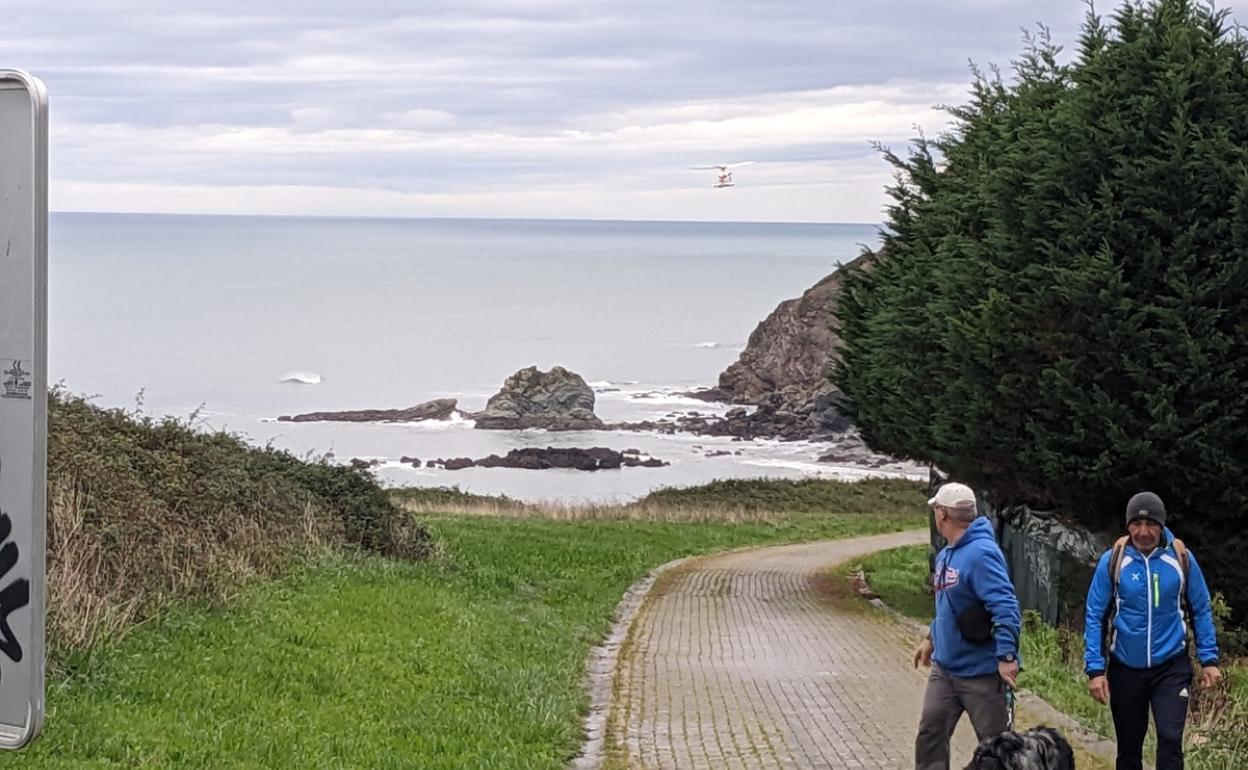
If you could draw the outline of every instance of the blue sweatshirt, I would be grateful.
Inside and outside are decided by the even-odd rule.
[[[934,659],[948,674],[958,677],[970,677],[996,673],[999,660],[1008,655],[1017,656],[1021,619],[1019,607],[1003,555],[995,539],[995,532],[989,519],[981,517],[973,521],[958,542],[941,550],[935,563],[936,615],[931,626]],[[992,644],[977,645],[964,640],[957,626],[957,615],[976,602],[984,603],[994,621],[994,640]]]
[[[1145,558],[1129,541],[1123,552],[1113,626],[1111,655],[1118,661],[1132,668],[1149,668],[1162,664],[1186,649],[1188,637],[1188,620],[1184,615],[1182,598],[1185,591],[1193,616],[1191,621],[1195,634],[1198,658],[1202,665],[1216,665],[1219,657],[1208,587],[1194,555],[1188,550],[1189,576],[1185,582],[1180,560],[1172,545],[1173,534],[1165,527],[1161,544]],[[1105,673],[1107,663],[1103,653],[1103,619],[1111,597],[1110,549],[1101,556],[1094,573],[1087,598],[1085,620],[1085,669],[1089,676]]]

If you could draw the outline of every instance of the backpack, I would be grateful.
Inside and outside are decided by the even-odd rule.
[[[1116,540],[1112,548],[1109,562],[1107,567],[1111,581],[1111,591],[1102,625],[1102,646],[1105,659],[1107,662],[1112,651],[1111,634],[1116,613],[1118,589],[1122,568],[1122,560],[1130,535],[1123,535]],[[1187,593],[1190,573],[1190,563],[1188,551],[1183,541],[1176,537],[1172,537],[1170,545],[1174,550],[1181,566],[1183,582],[1181,601],[1185,629],[1192,616]]]

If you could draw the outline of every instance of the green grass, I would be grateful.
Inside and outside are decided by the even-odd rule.
[[[924,589],[923,580],[928,570],[927,545],[921,545],[882,551],[863,560],[860,565],[871,588],[880,595],[883,601],[891,607],[911,617],[929,622],[933,615],[933,598]]]
[[[1103,736],[1112,737],[1114,733],[1109,709],[1095,702],[1088,694],[1083,668],[1083,645],[1081,636],[1070,631],[1047,626],[1033,613],[1027,613],[1021,643],[1024,668],[1019,680],[1020,686],[1032,690],[1054,706]],[[1185,737],[1188,744],[1186,764],[1190,770],[1224,770],[1248,766],[1248,669],[1241,664],[1223,668],[1228,681],[1215,692],[1194,698],[1192,719]],[[860,566],[868,583],[885,604],[924,622],[933,618],[934,604],[924,585],[928,568],[926,544],[879,552],[863,559]]]
[[[133,632],[125,641],[71,657],[68,677],[50,685],[45,736],[22,754],[0,754],[0,767],[47,768],[455,768],[561,769],[580,744],[583,667],[590,647],[606,633],[614,607],[629,585],[651,568],[678,556],[756,544],[876,533],[922,525],[920,513],[788,515],[757,522],[733,523],[611,520],[561,521],[491,517],[431,517],[427,523],[441,545],[440,555],[424,563],[401,563],[378,558],[338,559],[305,568],[282,580],[252,586],[228,609],[179,609]]]

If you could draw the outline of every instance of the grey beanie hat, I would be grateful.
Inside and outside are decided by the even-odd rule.
[[[1141,492],[1134,495],[1127,504],[1126,513],[1126,521],[1129,525],[1132,520],[1143,519],[1148,519],[1164,526],[1166,517],[1165,506],[1159,496],[1151,492]]]

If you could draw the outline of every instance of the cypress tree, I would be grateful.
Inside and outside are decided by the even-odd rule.
[[[993,491],[999,501],[1058,506],[1092,526],[1121,527],[1123,505],[1132,492],[1148,488],[1163,495],[1181,534],[1198,548],[1216,587],[1229,592],[1242,619],[1248,611],[1248,589],[1238,589],[1248,494],[1248,261],[1248,48],[1224,12],[1183,0],[1155,0],[1121,6],[1107,21],[1089,13],[1069,63],[1045,33],[1030,39],[1007,84],[998,73],[975,73],[968,104],[950,109],[954,128],[934,139],[918,138],[904,157],[883,151],[896,172],[881,250],[868,266],[849,275],[837,314],[845,344],[834,377],[846,398],[845,408],[874,448],[929,462]]]

